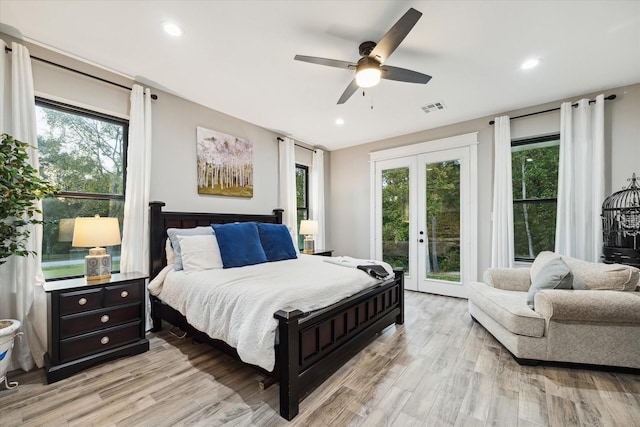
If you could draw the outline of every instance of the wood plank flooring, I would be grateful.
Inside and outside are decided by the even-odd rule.
[[[150,334],[151,348],[147,353],[102,364],[51,385],[46,385],[43,370],[10,373],[8,378],[21,382],[17,390],[0,390],[0,426],[173,426],[180,425],[287,426],[522,426],[640,426],[640,375],[623,374],[552,367],[524,367],[517,364],[506,350],[481,326],[470,319],[465,300],[411,292],[406,292],[406,325],[389,328],[301,403],[300,414],[290,424],[278,416],[278,384],[262,392],[257,384],[260,374],[205,344],[193,344],[190,339],[177,339],[165,329],[157,334]]]

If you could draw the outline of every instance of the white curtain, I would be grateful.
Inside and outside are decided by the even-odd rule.
[[[604,199],[604,95],[597,95],[594,105],[590,105],[588,99],[579,100],[575,109],[569,101],[561,105],[561,126],[557,215],[555,246],[555,252],[592,262],[600,261],[602,241],[601,205]]]
[[[514,230],[512,184],[510,120],[507,115],[495,118],[494,165],[493,211],[491,266],[495,268],[506,268],[513,267],[514,259]]]
[[[315,237],[315,248],[320,249],[326,248],[325,241],[325,220],[324,197],[324,151],[320,149],[315,149],[312,159],[312,164],[310,182],[310,219],[318,221],[318,233]]]
[[[283,223],[290,229],[294,242],[298,241],[297,226],[296,193],[295,160],[295,152],[294,141],[290,138],[285,137],[279,143],[279,207],[284,209],[283,218]]]
[[[123,235],[121,249],[121,272],[139,272],[149,274],[149,209],[151,154],[151,92],[148,88],[146,92],[142,86],[134,84],[130,95],[130,111],[129,134],[127,154],[127,170],[123,228]],[[147,295],[147,319],[146,324],[147,330],[151,329],[150,302]]]
[[[39,367],[43,367],[43,357],[47,347],[47,310],[46,295],[42,287],[45,282],[41,267],[42,226],[30,226],[30,236],[26,243],[26,250],[37,252],[37,256],[11,257],[0,268],[0,318],[12,318],[22,321],[23,339],[16,340],[10,369],[20,368],[27,371],[33,368],[34,364]],[[33,147],[29,149],[29,163],[38,170],[39,165],[37,147],[37,131],[35,113],[35,100],[30,56],[27,48],[14,42],[11,47],[12,51],[11,55],[6,54],[2,41],[0,56],[0,95],[2,110],[0,114],[0,131],[11,135],[18,140],[28,143]],[[41,211],[43,204],[39,201],[35,203]],[[36,219],[42,219],[41,215],[36,215]]]

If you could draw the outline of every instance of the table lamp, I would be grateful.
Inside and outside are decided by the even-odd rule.
[[[111,278],[111,257],[103,246],[111,246],[121,244],[119,225],[117,218],[101,217],[97,215],[94,217],[79,217],[75,219],[75,223],[73,235],[72,246],[77,247],[89,247],[89,255],[85,256],[86,268],[86,281],[94,281]]]
[[[318,221],[314,220],[301,220],[300,229],[300,234],[305,235],[303,253],[314,253],[314,244],[313,235],[318,233]]]

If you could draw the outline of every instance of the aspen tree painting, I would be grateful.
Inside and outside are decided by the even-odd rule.
[[[253,155],[252,145],[250,141],[197,126],[197,182],[199,194],[217,195],[241,197],[253,197],[253,165],[252,161]]]

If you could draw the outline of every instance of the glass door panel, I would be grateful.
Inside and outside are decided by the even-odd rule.
[[[427,246],[425,250],[426,278],[452,282],[460,283],[460,248],[460,159],[426,164],[425,197],[426,201],[425,210],[426,238]]]
[[[471,209],[470,174],[470,157],[468,149],[456,148],[421,154],[418,159],[418,205],[421,209],[418,213],[418,272],[420,278],[417,285],[419,291],[428,292],[459,297],[466,297],[465,283],[473,277],[475,252],[472,241]]]
[[[409,271],[409,247],[410,210],[409,196],[410,180],[409,167],[382,170],[381,175],[382,205],[382,260],[395,267],[402,267],[407,275]]]
[[[416,157],[408,157],[375,162],[375,205],[379,207],[374,213],[373,221],[375,229],[373,233],[375,237],[373,257],[386,262],[395,268],[403,268],[405,275],[405,289],[417,290],[417,261],[416,231],[417,217],[414,211],[417,207],[416,162]]]

